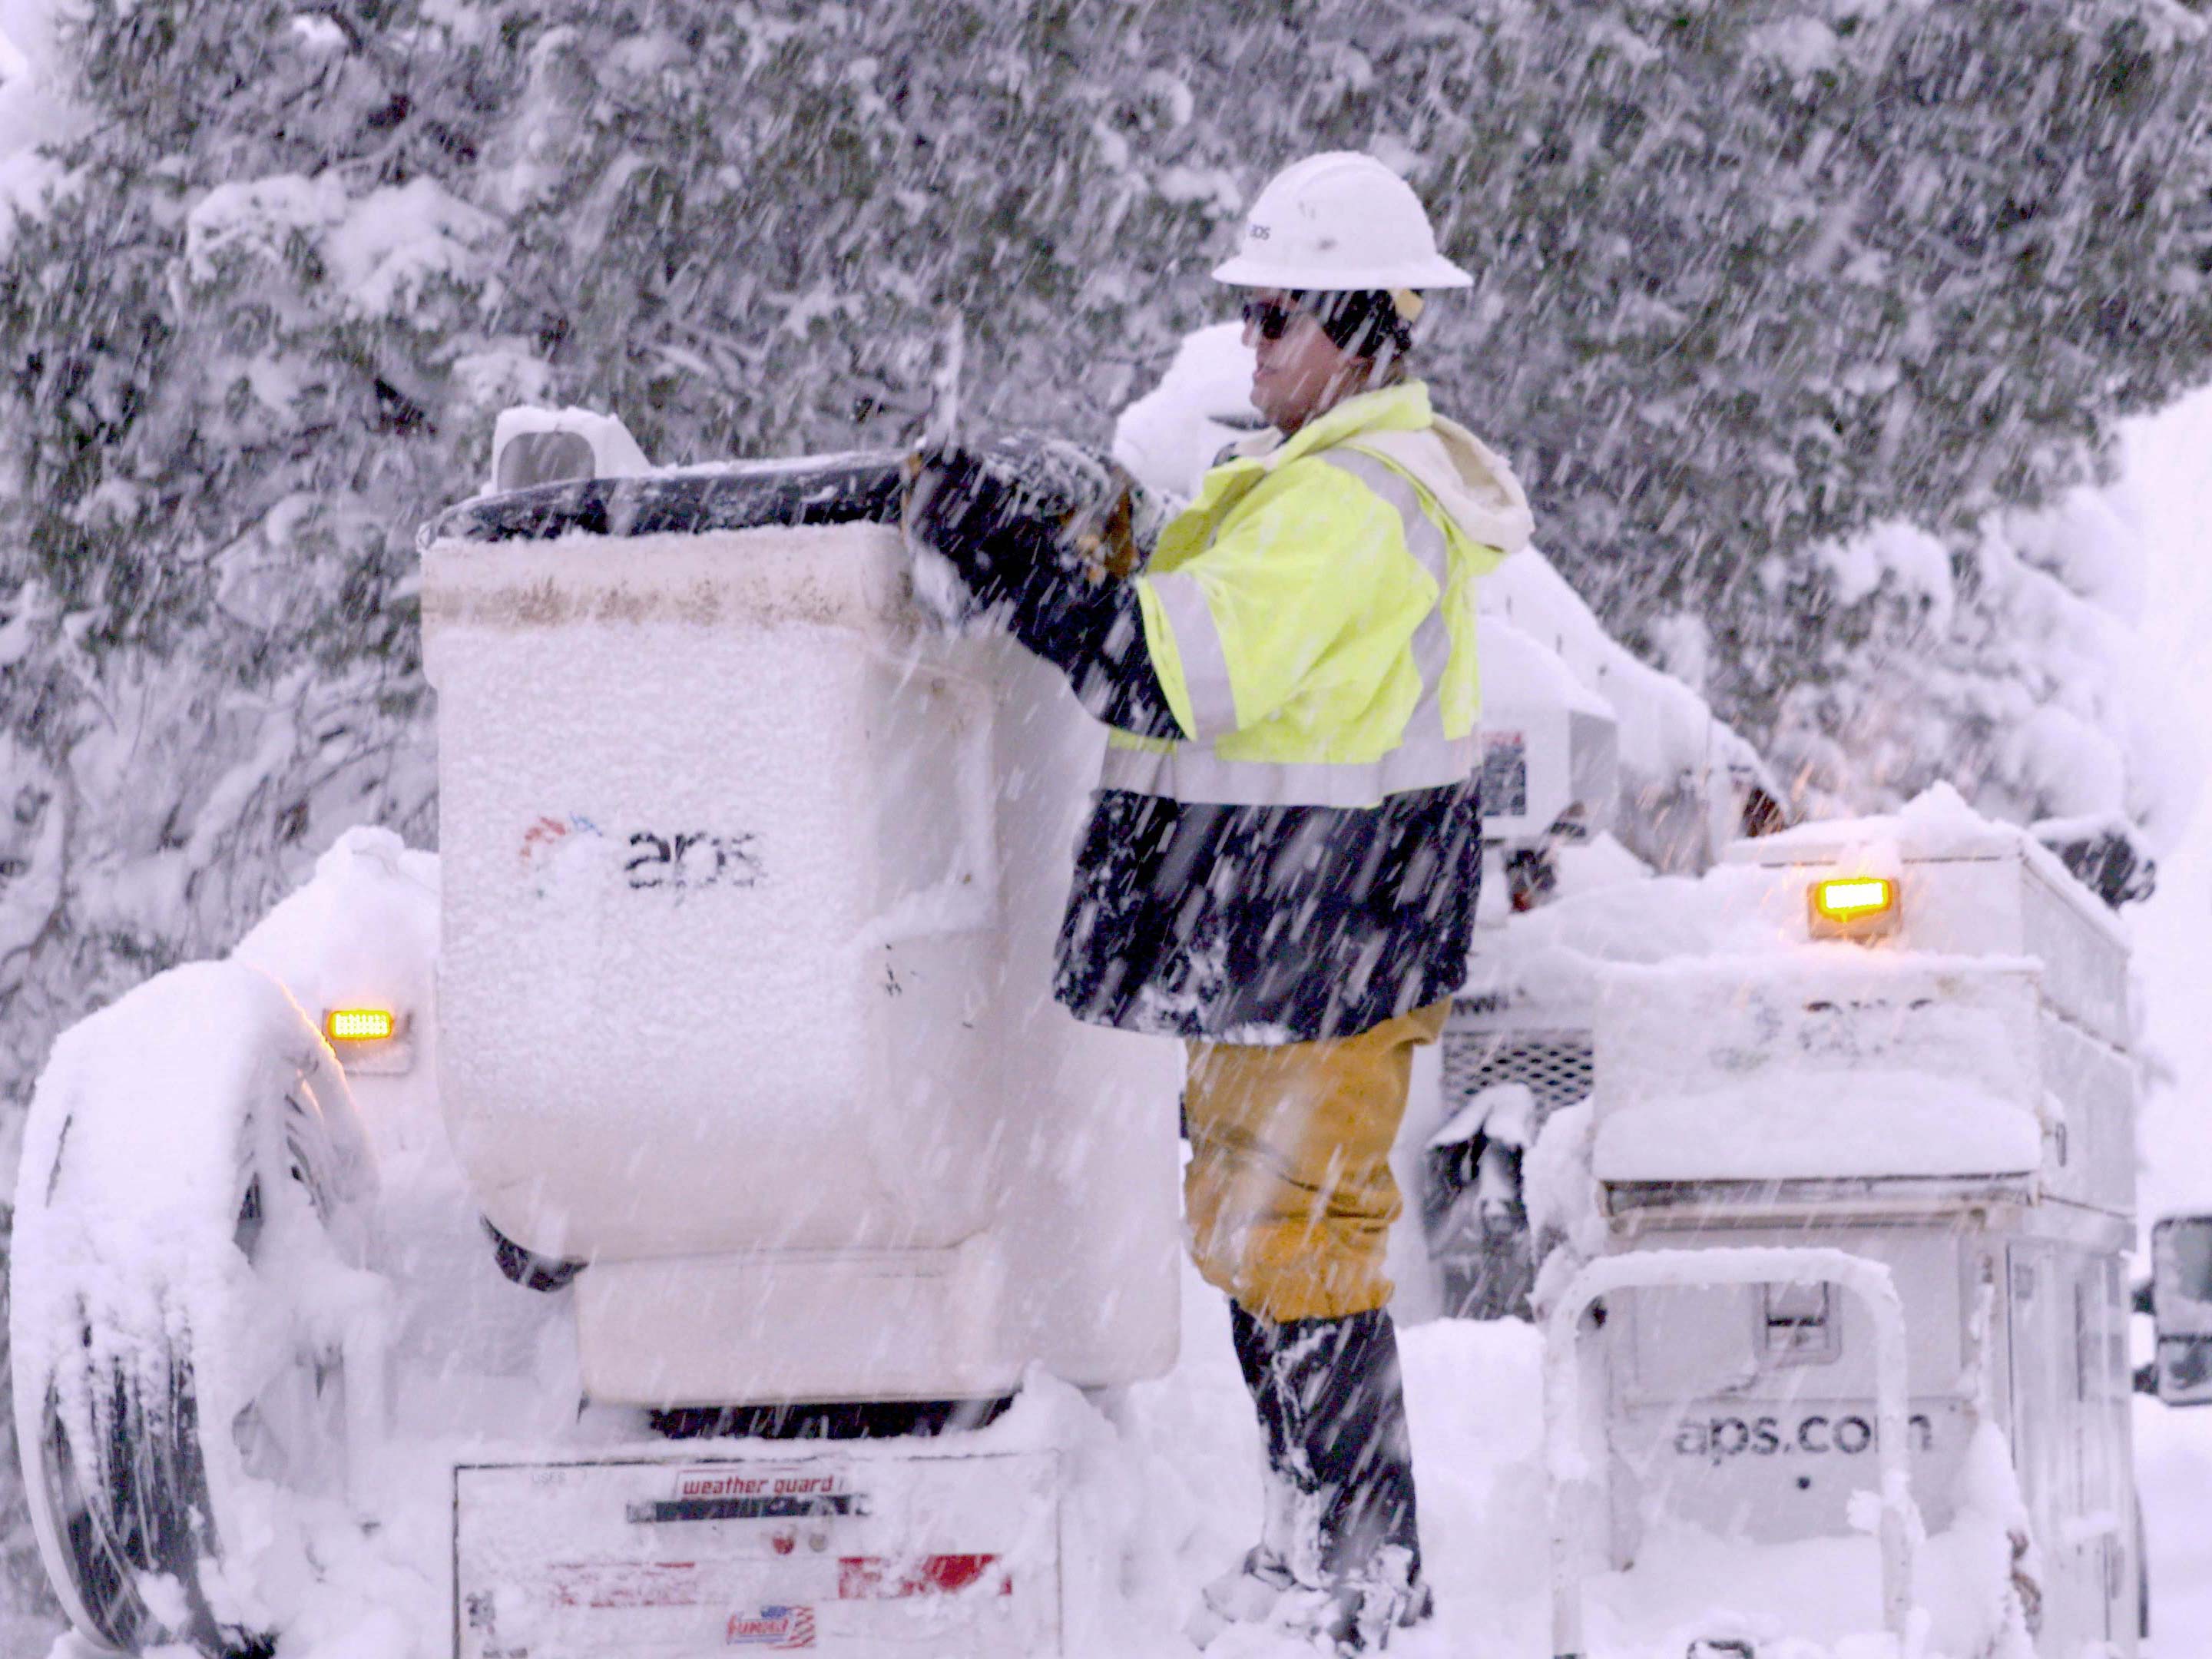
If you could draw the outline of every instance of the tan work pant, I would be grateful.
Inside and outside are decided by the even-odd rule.
[[[1344,1317],[1386,1305],[1395,1287],[1382,1271],[1388,1233],[1403,1205],[1388,1160],[1407,1103],[1413,1049],[1438,1038],[1450,1006],[1447,999],[1350,1037],[1277,1046],[1249,1046],[1191,1041],[1185,1109],[1192,1153],[1185,1175],[1186,1218],[1193,1257],[1202,1276],[1250,1311],[1271,1321]]]

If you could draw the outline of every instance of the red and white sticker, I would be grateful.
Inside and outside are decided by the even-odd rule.
[[[816,1644],[815,1611],[809,1606],[774,1604],[731,1613],[726,1624],[726,1645],[776,1651],[812,1649]]]

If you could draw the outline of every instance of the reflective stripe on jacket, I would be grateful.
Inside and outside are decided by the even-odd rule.
[[[1179,736],[1112,732],[1096,812],[1082,847],[1061,941],[1059,996],[1081,1017],[1120,1026],[1225,1041],[1298,1042],[1362,1030],[1447,994],[1463,977],[1479,871],[1474,726],[1480,708],[1474,581],[1528,538],[1527,505],[1504,463],[1462,430],[1432,416],[1425,386],[1412,382],[1353,398],[1264,453],[1237,454],[1207,473],[1196,501],[1168,527],[1135,591],[1145,657]]]
[[[1425,386],[1413,382],[1346,401],[1267,454],[1235,458],[1207,473],[1196,501],[1169,526],[1137,586],[1147,647],[1168,702],[1185,734],[1224,762],[1367,768],[1401,748],[1401,787],[1434,786],[1464,776],[1479,702],[1474,580],[1504,556],[1498,547],[1474,540],[1404,468],[1402,437],[1434,430]],[[1372,805],[1392,790],[1380,786],[1352,800],[1341,781],[1314,805]]]

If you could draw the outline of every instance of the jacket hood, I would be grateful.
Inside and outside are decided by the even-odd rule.
[[[1510,555],[1528,544],[1533,534],[1533,516],[1524,490],[1504,459],[1460,424],[1433,413],[1425,384],[1414,380],[1349,398],[1257,459],[1271,470],[1297,458],[1342,446],[1373,453],[1414,477],[1468,538]]]

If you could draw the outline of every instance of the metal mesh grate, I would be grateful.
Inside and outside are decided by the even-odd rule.
[[[1465,1318],[1528,1317],[1528,1299],[1536,1268],[1521,1189],[1522,1148],[1492,1145],[1480,1160],[1502,1159],[1511,1196],[1486,1190],[1476,1154],[1479,1141],[1427,1151],[1420,1208],[1446,1315]],[[1512,1026],[1496,1023],[1504,1011],[1493,1007],[1458,1011],[1442,1037],[1442,1109],[1447,1121],[1486,1087],[1505,1083],[1523,1084],[1535,1097],[1534,1131],[1552,1114],[1587,1097],[1594,1078],[1593,1043],[1587,1029]]]
[[[1446,1118],[1462,1109],[1480,1090],[1501,1083],[1520,1083],[1528,1087],[1535,1097],[1540,1119],[1584,1098],[1590,1091],[1595,1073],[1590,1033],[1575,1030],[1455,1029],[1448,1026],[1442,1038],[1443,1107]]]

